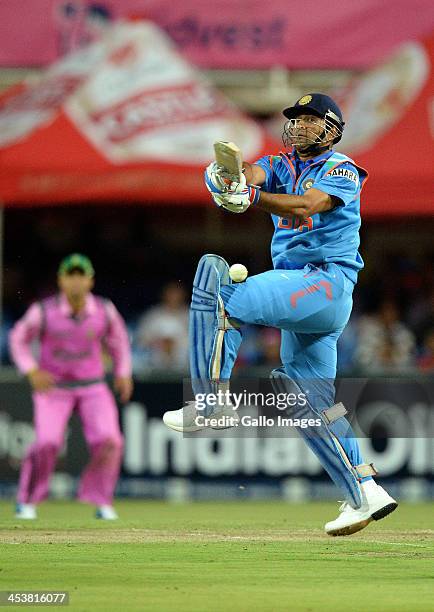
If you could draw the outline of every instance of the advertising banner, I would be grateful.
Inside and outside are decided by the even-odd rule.
[[[178,54],[165,34],[150,23],[118,23],[102,39],[60,60],[35,80],[27,81],[0,98],[0,201],[27,205],[119,199],[171,205],[203,203],[209,199],[203,180],[203,170],[213,157],[213,143],[218,140],[236,141],[247,159],[254,159],[279,146],[260,124],[239,111]]]
[[[287,498],[333,496],[333,485],[294,427],[283,421],[252,407],[257,398],[250,397],[250,406],[239,409],[244,426],[230,430],[210,430],[205,434],[185,436],[166,427],[162,421],[162,412],[182,406],[184,386],[180,383],[162,382],[136,382],[133,400],[120,409],[120,420],[125,438],[125,448],[122,475],[118,490],[121,495],[188,498],[262,496],[270,494]],[[337,400],[343,400],[349,412],[349,419],[357,433],[365,460],[374,463],[380,478],[409,498],[424,498],[434,496],[434,382],[433,378],[379,379],[343,379],[337,382]],[[15,488],[20,463],[33,434],[31,422],[31,401],[28,385],[18,381],[0,384],[0,491],[4,495],[11,495]],[[73,494],[77,478],[85,464],[87,456],[78,418],[74,416],[66,436],[64,449],[59,459],[56,476],[53,481],[53,493],[60,496]],[[238,381],[234,387],[234,393],[245,389],[245,381]]]
[[[263,155],[277,154],[281,148],[282,114],[265,126],[240,111],[176,52],[168,37],[153,24],[141,23],[117,23],[99,40],[55,63],[35,79],[27,80],[0,97],[0,202],[7,206],[30,206],[89,202],[176,206],[212,206],[203,179],[203,171],[213,157],[213,143],[218,140],[233,141],[239,146],[246,161],[254,161]],[[404,44],[386,61],[354,78],[345,91],[331,92],[343,109],[346,125],[340,148],[368,170],[370,176],[362,197],[363,218],[385,216],[432,215],[434,211],[432,184],[434,119],[433,109],[434,41],[432,37],[426,41]]]
[[[265,5],[261,0],[217,0],[211,5],[200,0],[187,0],[177,3],[159,0],[32,0],[23,11],[18,10],[15,2],[0,3],[0,66],[44,66],[81,47],[98,39],[116,19],[148,19],[167,32],[185,59],[202,68],[249,69],[265,69],[278,65],[294,69],[335,68],[363,69],[380,61],[400,44],[409,40],[422,38],[431,32],[434,18],[433,5],[430,0],[385,0],[379,4],[376,0],[362,0],[343,4],[337,0],[329,0],[320,3],[315,0],[305,0],[302,5],[295,0],[275,0]]]

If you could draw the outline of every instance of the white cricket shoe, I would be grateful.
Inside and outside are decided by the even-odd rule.
[[[22,503],[17,503],[16,507],[15,518],[29,520],[33,520],[37,518],[36,506],[34,504]]]
[[[232,404],[226,404],[223,406],[216,406],[212,414],[205,417],[202,411],[197,409],[194,401],[187,402],[187,405],[178,410],[170,411],[164,413],[163,418],[165,425],[174,430],[179,432],[188,433],[200,431],[210,427],[213,429],[224,429],[234,427],[239,424],[239,417]]]
[[[374,479],[361,484],[362,498],[362,506],[358,509],[354,509],[345,501],[339,508],[340,514],[336,520],[326,523],[325,528],[326,533],[332,536],[343,536],[350,535],[364,528],[373,520],[377,521],[385,517],[396,509],[398,504],[382,487],[376,484]]]
[[[118,515],[113,507],[109,505],[102,505],[97,508],[96,513],[96,518],[104,520],[116,520],[119,518]]]

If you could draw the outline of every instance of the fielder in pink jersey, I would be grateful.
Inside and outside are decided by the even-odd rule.
[[[130,399],[133,387],[131,373],[131,353],[125,323],[112,302],[91,294],[94,283],[94,269],[89,259],[78,253],[65,258],[60,264],[58,276],[59,294],[31,305],[25,314],[15,325],[10,334],[10,349],[13,360],[20,371],[27,376],[33,389],[35,440],[28,450],[21,469],[18,492],[16,517],[21,518],[36,518],[36,505],[47,496],[50,478],[63,443],[66,426],[73,411],[77,409],[83,426],[83,432],[90,451],[90,461],[82,476],[78,492],[79,500],[97,505],[97,518],[114,519],[118,517],[112,505],[113,495],[121,464],[123,439],[119,426],[117,408],[113,395],[104,380],[103,347],[107,348],[113,362],[115,388],[124,404]],[[40,343],[40,354],[38,360],[33,356],[32,349],[35,339]]]

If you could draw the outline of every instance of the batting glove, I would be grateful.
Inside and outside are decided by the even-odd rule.
[[[213,193],[212,196],[214,202],[218,207],[222,207],[231,212],[236,213],[244,213],[250,205],[258,202],[260,194],[259,188],[250,186],[245,186],[241,191],[233,191],[220,194]]]
[[[229,181],[222,176],[223,169],[217,165],[218,164],[214,161],[205,169],[204,174],[205,183],[208,190],[212,193],[222,194],[226,192],[228,188]]]

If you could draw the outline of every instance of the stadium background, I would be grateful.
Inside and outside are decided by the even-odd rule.
[[[3,4],[4,45],[0,55],[0,128],[0,200],[2,204],[2,298],[0,404],[0,492],[5,498],[14,496],[19,464],[32,433],[29,388],[10,365],[7,349],[7,331],[31,302],[53,292],[59,259],[76,250],[90,255],[97,272],[96,291],[113,299],[129,325],[133,347],[136,388],[133,402],[119,410],[127,444],[119,495],[179,499],[283,497],[290,500],[336,496],[316,461],[298,440],[251,439],[186,440],[163,428],[161,414],[182,404],[182,379],[187,375],[183,321],[195,264],[203,252],[218,252],[231,263],[243,262],[252,275],[269,268],[270,221],[253,210],[241,219],[211,207],[200,175],[212,153],[212,141],[223,137],[237,141],[251,160],[265,152],[277,152],[283,123],[279,111],[303,93],[315,90],[331,94],[342,104],[349,129],[341,147],[372,173],[365,192],[361,250],[366,266],[357,285],[353,317],[340,342],[339,376],[372,385],[362,398],[367,410],[375,406],[384,439],[379,445],[368,437],[361,440],[394,494],[416,501],[434,496],[433,389],[434,359],[434,198],[432,187],[434,117],[432,8],[422,0],[412,3],[413,19],[403,19],[395,1],[392,21],[386,6],[366,0],[347,10],[312,7],[314,18],[293,29],[294,2],[274,2],[266,18],[259,20],[249,2],[249,14],[223,1],[217,26],[199,3],[191,0],[165,15],[161,2],[64,2],[41,0],[34,15],[19,16]],[[236,372],[238,376],[266,376],[278,359],[278,337],[272,330],[247,330]],[[78,423],[74,421],[52,485],[53,496],[71,496],[86,454]],[[148,58],[154,48],[165,70],[163,81],[170,121],[162,126],[154,91],[161,74]],[[104,89],[99,97],[96,86],[119,86],[114,110],[105,108]],[[103,40],[95,65],[74,53]],[[16,45],[18,27],[27,32],[27,45]],[[149,113],[137,120],[137,99]],[[322,46],[312,43],[320,27]]]

